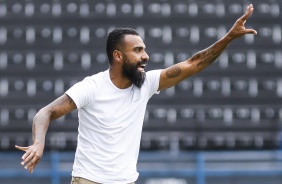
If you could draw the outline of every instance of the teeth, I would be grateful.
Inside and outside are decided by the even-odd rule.
[[[144,68],[140,67],[138,67],[138,70],[142,72],[145,72]]]

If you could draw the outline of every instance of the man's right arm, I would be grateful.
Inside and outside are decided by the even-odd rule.
[[[32,173],[34,168],[41,158],[42,157],[45,143],[45,139],[46,133],[48,129],[50,121],[54,120],[64,115],[65,115],[74,110],[78,108],[76,106],[73,100],[67,95],[65,94],[58,98],[48,105],[39,110],[39,111],[35,116],[33,120],[32,132],[33,144],[33,145],[26,147],[16,146],[17,149],[26,152],[22,157],[23,162],[22,160],[21,165],[25,165],[25,169],[27,169]]]
[[[161,73],[159,86],[159,90],[163,90],[174,86],[183,80],[201,71],[214,62],[227,47],[233,40],[242,36],[246,34],[258,34],[254,29],[246,29],[245,26],[246,21],[251,15],[254,9],[251,3],[247,8],[246,12],[237,20],[233,26],[224,37],[219,40],[209,47],[197,53],[190,58],[182,62],[176,64],[161,71]]]

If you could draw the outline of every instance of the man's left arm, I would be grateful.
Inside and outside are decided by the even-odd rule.
[[[220,55],[234,39],[238,38],[246,34],[257,34],[256,30],[250,29],[245,29],[245,23],[253,11],[253,5],[249,5],[244,15],[237,20],[233,26],[225,36],[219,40],[209,47],[197,53],[190,58],[185,61],[176,64],[166,69],[162,70],[160,77],[159,90],[162,90],[174,86],[180,82],[188,77],[193,75],[199,72],[208,66],[216,60]]]

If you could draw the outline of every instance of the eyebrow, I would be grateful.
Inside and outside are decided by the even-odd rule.
[[[133,48],[134,50],[137,49],[141,49],[145,50],[147,48],[142,46],[141,46],[137,46]]]

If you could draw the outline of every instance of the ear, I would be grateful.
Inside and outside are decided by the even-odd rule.
[[[121,62],[123,58],[122,55],[122,53],[120,51],[116,50],[114,50],[113,55],[114,60],[117,60],[115,61]]]

